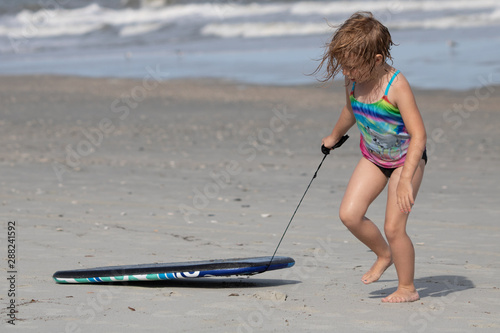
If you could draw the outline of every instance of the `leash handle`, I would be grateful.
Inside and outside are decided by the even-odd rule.
[[[345,141],[349,138],[349,135],[345,134],[332,148],[326,148],[323,144],[321,148],[323,154],[327,155],[329,154],[331,150],[333,150],[342,146]]]

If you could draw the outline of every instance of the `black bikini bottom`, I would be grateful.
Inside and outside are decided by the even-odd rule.
[[[395,169],[398,169],[396,168],[387,168],[376,165],[387,178],[390,178]],[[425,162],[426,165],[427,163],[427,154],[425,149],[422,156],[422,158]]]

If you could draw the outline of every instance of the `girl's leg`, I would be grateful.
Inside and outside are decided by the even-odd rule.
[[[375,263],[367,273],[362,277],[362,281],[367,284],[378,280],[383,273],[392,263],[391,250],[377,226],[365,216],[367,210],[369,206],[381,192],[387,183],[387,177],[371,162],[362,158],[355,169],[349,182],[342,201],[339,214],[342,221],[351,232],[377,255],[377,259]]]
[[[394,303],[415,301],[419,299],[418,293],[414,285],[414,276],[415,254],[412,242],[406,232],[406,227],[408,214],[402,213],[397,204],[396,188],[398,184],[402,169],[402,167],[394,171],[389,181],[385,223],[384,230],[391,249],[393,259],[396,269],[398,277],[398,290],[381,301],[386,302],[390,302]],[[412,182],[414,198],[416,198],[423,176],[425,166],[425,162],[421,160],[413,178]]]

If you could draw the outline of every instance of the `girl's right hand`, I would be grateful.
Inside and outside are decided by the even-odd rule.
[[[331,149],[339,140],[335,137],[331,135],[328,136],[322,139],[322,145],[329,149]]]

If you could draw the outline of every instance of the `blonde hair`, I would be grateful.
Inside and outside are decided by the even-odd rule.
[[[389,30],[384,25],[374,18],[372,12],[356,12],[351,17],[338,27],[331,40],[326,45],[326,49],[320,63],[313,74],[317,74],[326,63],[326,72],[320,81],[325,82],[333,78],[342,70],[342,66],[346,66],[355,68],[361,66],[369,65],[371,72],[375,66],[375,56],[378,54],[382,55],[385,61],[392,58],[390,51],[391,46],[395,45],[392,40]]]

